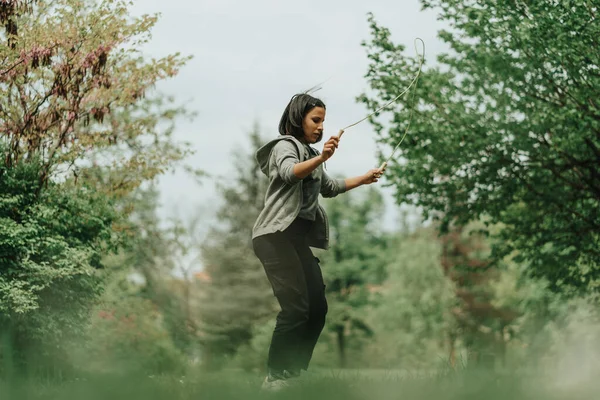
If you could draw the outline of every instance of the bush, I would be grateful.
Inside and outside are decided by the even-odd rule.
[[[231,367],[240,368],[248,372],[254,372],[261,373],[266,371],[266,367],[269,347],[275,325],[275,318],[266,323],[255,325],[252,332],[252,338],[249,343],[240,346],[236,354],[231,361]]]
[[[150,300],[139,297],[130,297],[108,304],[104,304],[95,308],[89,328],[87,343],[78,350],[77,360],[83,370],[95,372],[142,372],[148,374],[182,373],[185,369],[186,362],[185,357],[174,345],[168,331],[163,324],[163,317]]]
[[[91,308],[100,295],[102,288],[102,279],[97,270],[101,267],[100,259],[112,239],[112,223],[117,219],[109,199],[80,186],[50,183],[44,188],[39,187],[39,164],[34,162],[18,164],[10,168],[0,166],[0,334],[8,338],[8,344],[18,365],[25,368],[61,368],[67,364],[66,343],[82,334]]]

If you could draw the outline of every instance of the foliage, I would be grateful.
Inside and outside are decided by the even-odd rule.
[[[130,216],[132,233],[128,247],[123,252],[124,259],[114,268],[124,268],[130,273],[139,274],[143,279],[140,289],[139,295],[152,302],[162,315],[164,325],[170,334],[175,345],[182,351],[187,352],[193,343],[197,324],[192,317],[190,309],[191,284],[189,267],[198,267],[196,259],[189,260],[186,253],[182,252],[183,238],[187,236],[191,241],[196,240],[194,229],[199,221],[197,218],[190,218],[190,226],[170,225],[161,222],[157,214],[159,192],[153,187],[143,190],[138,190],[133,201],[133,212]],[[184,262],[188,262],[188,267],[185,271],[177,267]],[[198,247],[200,243],[193,243],[192,246]]]
[[[441,263],[441,245],[435,238],[436,232],[431,229],[421,229],[410,235],[397,235],[390,244],[389,249],[394,255],[387,266],[389,278],[382,285],[380,302],[368,314],[368,319],[375,332],[373,340],[365,350],[368,365],[382,368],[431,368],[438,367],[441,360],[448,360],[450,335],[457,327],[451,312],[457,305],[453,284],[444,273]]]
[[[600,26],[597,22],[598,7],[587,1],[574,2],[562,1],[422,0],[423,8],[436,8],[450,29],[441,31],[438,36],[450,46],[451,52],[438,57],[439,66],[428,68],[421,77],[413,102],[410,96],[389,113],[391,117],[389,131],[385,134],[382,120],[373,120],[382,142],[391,146],[396,144],[406,128],[409,111],[415,111],[410,131],[401,149],[401,157],[389,167],[388,177],[396,189],[397,199],[421,206],[427,216],[441,217],[444,232],[452,221],[460,225],[483,218],[491,225],[501,223],[492,257],[497,261],[516,251],[516,262],[527,262],[530,275],[548,278],[551,290],[569,293],[596,290],[600,276],[600,116],[600,56],[599,49]],[[360,100],[370,109],[374,109],[407,87],[416,70],[416,61],[403,55],[404,47],[393,43],[389,29],[379,26],[370,15],[371,40],[365,44],[371,64],[366,76],[374,92],[374,96],[361,95]]]
[[[141,307],[152,314],[147,317],[156,322],[160,329],[169,335],[168,343],[181,353],[187,353],[194,339],[194,323],[188,317],[185,297],[188,281],[175,277],[175,267],[180,256],[175,242],[178,237],[188,233],[162,224],[157,214],[159,194],[154,185],[144,188],[138,188],[127,196],[119,198],[119,204],[129,203],[133,210],[128,216],[128,220],[121,225],[127,226],[127,235],[117,254],[106,255],[103,259],[106,269],[106,289],[101,299],[102,304],[121,314],[128,311],[128,307]],[[105,328],[108,342],[108,335],[113,332],[116,336],[115,341],[123,340],[118,330]],[[92,327],[89,340],[99,340]],[[140,313],[138,318],[145,318]]]
[[[199,334],[207,367],[218,365],[223,357],[232,356],[242,344],[248,344],[252,337],[253,325],[262,323],[276,312],[274,298],[262,266],[253,252],[251,241],[251,232],[255,221],[263,206],[267,182],[267,178],[263,175],[254,159],[254,154],[263,142],[257,125],[249,135],[250,145],[249,150],[239,151],[232,159],[236,160],[234,173],[220,189],[224,200],[217,214],[220,224],[212,228],[202,246],[202,256],[205,272],[210,278],[210,282],[202,285],[201,307],[198,316],[201,322]]]
[[[268,358],[268,353],[271,340],[276,323],[275,317],[265,323],[255,324],[252,329],[252,337],[250,341],[240,346],[229,366],[241,368],[245,371],[264,374],[267,368],[266,361]]]
[[[2,2],[0,17],[7,31],[0,35],[0,135],[7,148],[3,162],[8,168],[22,160],[28,161],[36,157],[42,160],[36,192],[50,179],[72,174],[76,179],[82,176],[89,182],[96,180],[104,190],[119,194],[126,193],[160,173],[171,163],[185,155],[184,147],[169,140],[174,119],[187,113],[183,108],[172,105],[174,99],[152,94],[146,99],[146,94],[160,80],[174,76],[188,59],[176,54],[148,62],[142,57],[139,46],[149,40],[149,32],[158,17],[145,15],[134,20],[128,16],[128,2],[121,0],[72,0],[40,1],[26,3],[19,1]],[[99,166],[110,168],[110,173],[98,173]]]
[[[86,343],[78,352],[78,363],[84,371],[96,373],[132,372],[150,374],[181,373],[184,369],[186,357],[176,348],[169,332],[165,327],[163,316],[159,309],[150,301],[139,296],[129,296],[121,298],[117,301],[109,299],[95,308],[89,329],[90,333]]]
[[[0,1],[0,22],[5,26],[0,38],[0,188],[0,328],[9,331],[11,346],[20,362],[38,367],[44,359],[68,363],[65,343],[83,333],[90,311],[102,291],[102,278],[97,270],[125,233],[133,233],[131,224],[122,217],[130,212],[135,202],[129,194],[144,182],[152,179],[186,154],[186,144],[173,142],[171,135],[175,119],[190,114],[173,100],[150,91],[157,82],[175,75],[188,59],[177,54],[149,61],[141,55],[140,46],[149,40],[156,16],[129,17],[129,2],[120,0],[97,1],[93,0],[23,1]],[[25,352],[36,357],[27,359]]]
[[[0,167],[0,268],[0,332],[11,334],[13,348],[19,356],[50,351],[60,353],[67,340],[81,333],[90,308],[101,292],[101,277],[97,271],[102,266],[100,262],[102,254],[113,248],[112,223],[119,219],[111,204],[105,197],[85,188],[49,183],[46,189],[37,196],[35,192],[41,166],[33,162],[27,163],[19,162],[10,168]]]
[[[341,195],[327,202],[326,206],[330,229],[330,247],[328,251],[316,253],[321,257],[324,277],[327,286],[326,290],[329,306],[326,329],[334,333],[340,367],[348,366],[347,347],[361,346],[364,339],[372,337],[373,329],[366,321],[367,306],[373,303],[374,292],[386,277],[386,265],[389,255],[386,239],[381,227],[381,220],[384,210],[383,197],[377,190],[371,189],[366,191],[362,197],[350,193]]]
[[[519,315],[517,311],[495,302],[493,284],[502,277],[503,271],[497,268],[491,268],[489,264],[489,241],[480,232],[476,223],[465,227],[453,226],[449,232],[440,238],[441,246],[441,256],[440,263],[446,276],[453,283],[457,304],[452,310],[452,314],[455,321],[455,329],[448,332],[450,347],[450,362],[453,367],[457,364],[454,348],[458,338],[468,349],[467,361],[478,364],[494,365],[497,357],[505,363],[507,335],[510,326]]]

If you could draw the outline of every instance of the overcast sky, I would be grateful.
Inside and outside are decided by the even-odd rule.
[[[143,50],[149,55],[158,57],[177,52],[195,57],[176,77],[158,86],[161,91],[175,96],[199,114],[193,122],[181,121],[176,129],[176,138],[192,141],[196,154],[187,162],[210,173],[225,176],[231,171],[231,152],[237,147],[248,146],[247,133],[255,122],[259,123],[265,137],[276,138],[279,118],[291,96],[333,76],[316,95],[327,104],[325,135],[333,135],[341,128],[365,116],[368,111],[354,99],[368,87],[364,78],[368,63],[362,41],[370,39],[367,12],[373,12],[377,22],[391,30],[393,42],[405,44],[409,53],[414,54],[413,39],[418,36],[426,42],[428,65],[434,63],[436,56],[447,48],[435,35],[442,25],[432,10],[422,11],[418,0],[314,0],[294,1],[272,0],[138,0],[132,10],[133,15],[158,12],[162,14],[153,32],[152,42]],[[176,207],[182,214],[196,209],[210,217],[219,201],[213,184],[209,179],[201,187],[181,171],[161,177],[162,216],[171,215]],[[329,173],[350,176],[362,174],[377,165],[375,135],[370,123],[365,122],[347,131],[340,144],[340,148],[328,163]],[[391,202],[390,190],[385,197]]]

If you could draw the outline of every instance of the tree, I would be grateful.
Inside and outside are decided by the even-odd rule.
[[[76,338],[83,333],[89,310],[94,304],[102,290],[102,277],[98,271],[103,253],[115,249],[112,225],[120,220],[111,201],[99,193],[64,184],[60,185],[50,182],[38,196],[35,191],[42,166],[31,159],[29,163],[18,162],[10,168],[0,166],[0,266],[0,336],[8,335],[9,350],[0,351],[0,355],[14,358],[18,367],[26,367],[32,372],[36,369],[62,370],[70,365],[65,358],[67,342]]]
[[[449,357],[450,364],[453,368],[456,362],[455,349],[457,339],[462,340],[469,352],[467,361],[472,361],[477,365],[494,366],[497,355],[504,365],[506,358],[506,339],[508,328],[520,315],[518,311],[510,307],[500,305],[493,286],[502,276],[500,270],[489,266],[489,244],[485,237],[478,233],[475,226],[468,227],[452,227],[451,231],[440,237],[441,247],[441,256],[440,263],[445,275],[453,284],[455,295],[458,301],[452,312],[455,322],[455,328],[448,331],[448,340],[450,348]]]
[[[450,46],[451,52],[438,57],[439,66],[428,68],[420,78],[413,102],[411,96],[390,112],[390,129],[384,134],[383,122],[372,120],[383,143],[395,146],[407,125],[409,112],[414,110],[414,119],[401,151],[402,157],[391,164],[387,175],[396,189],[396,199],[421,206],[427,216],[440,217],[444,232],[453,221],[460,226],[484,218],[489,226],[501,224],[493,250],[493,259],[497,261],[516,251],[516,262],[528,262],[530,275],[548,278],[554,291],[571,293],[598,289],[600,281],[600,72],[598,6],[589,1],[571,2],[470,0],[422,0],[423,7],[440,9],[440,19],[450,24],[450,30],[442,30],[438,36]],[[379,26],[371,15],[369,19],[372,37],[365,45],[371,63],[366,76],[375,92],[373,96],[363,95],[359,99],[371,109],[392,98],[409,84],[416,71],[416,61],[403,55],[404,47],[393,43],[388,29]]]
[[[254,325],[271,317],[275,311],[275,301],[261,263],[253,253],[251,238],[251,232],[255,221],[263,207],[267,184],[267,179],[260,170],[254,158],[255,151],[263,144],[257,125],[249,135],[250,143],[248,152],[238,150],[232,158],[235,162],[235,173],[220,187],[223,203],[217,214],[219,223],[210,230],[202,247],[203,262],[205,271],[210,277],[210,283],[203,285],[203,297],[199,314],[200,324],[200,339],[204,349],[207,368],[215,366],[223,356],[232,356],[241,345],[249,343]]]
[[[387,242],[385,236],[381,229],[381,221],[384,210],[383,196],[377,191],[371,188],[360,198],[351,193],[334,198],[327,203],[327,211],[329,220],[331,241],[329,251],[316,253],[322,258],[323,273],[327,286],[329,309],[326,328],[334,333],[340,367],[347,367],[347,356],[349,345],[360,345],[358,338],[364,335],[369,338],[373,333],[373,328],[367,323],[366,314],[367,307],[373,304],[372,292],[386,278]]]
[[[175,160],[179,160],[185,153],[184,147],[169,140],[174,118],[187,114],[184,108],[172,106],[174,99],[147,93],[159,80],[174,76],[187,60],[177,54],[148,62],[142,57],[138,46],[149,40],[149,31],[157,21],[157,17],[145,15],[134,20],[128,16],[128,2],[121,0],[71,0],[47,1],[3,1],[0,7],[0,21],[6,25],[5,33],[0,35],[0,135],[6,146],[4,165],[10,167],[20,162],[38,159],[42,161],[37,192],[51,179],[84,176],[88,185],[102,178],[104,185],[100,186],[111,194],[127,193],[144,181],[156,176]],[[105,167],[103,175],[97,173],[99,165]]]
[[[91,319],[83,345],[76,347],[76,358],[86,371],[106,371],[125,370],[152,373],[180,372],[185,364],[185,354],[189,352],[194,336],[193,325],[185,314],[184,291],[185,287],[174,272],[180,254],[177,250],[176,239],[188,233],[162,224],[157,214],[159,193],[151,184],[148,188],[138,188],[126,197],[118,199],[133,204],[133,211],[128,215],[127,224],[130,233],[120,247],[118,253],[105,255],[102,260],[106,270],[103,294],[92,311]]]
[[[195,239],[192,229],[180,226],[178,221],[174,226],[163,225],[157,214],[159,203],[159,193],[155,187],[151,186],[146,189],[138,189],[127,197],[132,204],[133,212],[129,215],[128,226],[130,233],[119,254],[107,260],[111,265],[111,274],[115,274],[117,279],[127,279],[130,274],[139,274],[143,279],[135,296],[142,297],[151,303],[162,316],[163,323],[177,348],[183,352],[188,352],[195,336],[195,324],[190,314],[189,307],[190,302],[189,295],[190,284],[189,279],[189,271],[181,271],[176,267],[183,262],[190,262],[188,269],[196,260],[187,260],[185,254],[190,246],[183,243],[185,238]],[[116,306],[122,300],[116,292],[111,298]],[[194,218],[191,225],[197,225],[198,219]],[[132,295],[127,293],[120,293],[124,298]],[[176,277],[175,274],[182,272],[182,276]],[[199,243],[193,243],[197,247]]]
[[[62,352],[61,344],[81,332],[90,310],[102,290],[101,277],[96,269],[101,268],[104,253],[116,248],[115,243],[131,230],[129,223],[123,216],[131,211],[130,203],[123,199],[142,183],[153,178],[185,155],[186,145],[173,142],[171,136],[175,119],[189,114],[185,109],[174,105],[174,100],[151,93],[150,89],[159,81],[175,75],[188,59],[177,54],[149,62],[140,55],[139,45],[149,39],[149,31],[157,20],[156,16],[144,16],[132,20],[128,15],[128,2],[119,0],[80,0],[36,1],[0,0],[0,21],[5,29],[0,34],[0,232],[0,319],[2,329],[10,328],[13,348],[19,356],[27,352],[38,355]]]
[[[374,337],[365,348],[367,360],[370,366],[382,368],[426,368],[439,367],[440,359],[446,360],[449,352],[451,358],[453,346],[449,341],[451,333],[455,333],[457,325],[451,311],[458,306],[453,283],[444,272],[441,262],[442,250],[441,244],[436,238],[437,232],[430,228],[420,228],[413,233],[399,232],[392,237],[387,250],[389,260],[386,266],[388,277],[383,283],[380,290],[381,299],[369,310],[367,319],[374,332]]]

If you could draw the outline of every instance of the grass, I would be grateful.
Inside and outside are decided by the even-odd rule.
[[[464,371],[434,376],[415,376],[387,371],[332,371],[322,370],[310,373],[284,392],[274,394],[260,392],[261,376],[235,371],[212,373],[192,372],[184,377],[174,376],[151,377],[144,375],[91,375],[60,383],[28,379],[15,379],[0,381],[0,399],[5,400],[161,400],[240,399],[249,400],[269,398],[316,400],[411,399],[434,400],[447,399],[524,400],[534,399],[563,400],[588,400],[600,398],[600,385],[595,382],[590,382],[565,385],[547,376],[532,374],[526,376],[515,374],[500,374],[481,371]]]

